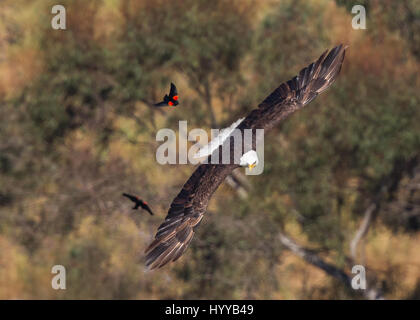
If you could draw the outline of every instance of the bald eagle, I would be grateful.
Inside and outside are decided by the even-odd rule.
[[[259,162],[258,157],[256,151],[252,150],[249,151],[245,153],[244,153],[240,159],[240,164],[238,165],[242,166],[246,167],[246,166],[251,170],[256,166],[257,166]]]
[[[200,223],[207,208],[210,199],[218,187],[233,170],[240,166],[237,164],[200,164],[172,202],[164,222],[158,228],[155,238],[145,251],[146,255],[146,266],[150,269],[160,268],[171,261],[176,261],[186,250],[194,236],[195,230]],[[245,129],[263,129],[267,132],[292,113],[302,108],[330,86],[337,77],[341,69],[347,47],[340,45],[329,51],[327,50],[314,62],[302,70],[292,79],[282,84],[276,89],[255,109],[251,111],[245,119],[236,127],[242,131]],[[234,152],[231,144],[231,155]],[[255,141],[252,148],[255,150]]]

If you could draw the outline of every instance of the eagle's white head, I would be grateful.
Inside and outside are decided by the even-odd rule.
[[[240,166],[244,166],[245,168],[247,165],[250,171],[258,164],[259,161],[258,158],[256,151],[252,150],[251,150],[243,154],[243,155],[240,159]]]

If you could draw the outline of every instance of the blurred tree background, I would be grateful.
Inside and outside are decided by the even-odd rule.
[[[0,7],[0,299],[30,298],[37,299],[203,299],[360,299],[378,297],[393,299],[420,298],[420,90],[420,2],[413,0],[397,1],[187,0],[183,1],[163,0],[62,0],[67,12],[67,31],[51,29],[51,8],[56,2],[48,0],[3,0]],[[192,165],[159,165],[155,159],[157,130],[165,127],[178,130],[178,120],[188,120],[189,128],[222,128],[257,106],[274,88],[338,43],[350,44],[341,75],[331,89],[265,137],[265,170],[261,176],[246,176],[238,169],[236,179],[222,185],[211,201],[206,217],[189,249],[180,260],[154,272],[144,271],[143,252],[181,187],[194,169]],[[177,84],[181,103],[178,108],[157,110],[149,106],[167,91],[171,80]],[[350,289],[347,280],[355,263],[367,268],[368,289],[363,293]],[[120,196],[123,191],[138,194],[149,201],[157,216],[131,211],[131,204]],[[367,30],[352,30],[351,7],[361,2],[367,9]],[[58,263],[67,269],[67,290],[51,289],[51,268]]]

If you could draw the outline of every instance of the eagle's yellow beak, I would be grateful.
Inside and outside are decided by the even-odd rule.
[[[248,165],[249,170],[252,171],[252,170],[256,165],[256,163]]]

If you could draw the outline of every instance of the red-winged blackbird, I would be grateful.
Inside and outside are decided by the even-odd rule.
[[[148,212],[149,212],[149,214],[153,215],[153,213],[148,205],[149,204],[145,201],[144,201],[136,196],[130,195],[126,193],[123,193],[122,195],[128,198],[135,203],[135,206],[131,209],[133,209],[137,210],[139,206],[140,207]]]
[[[158,107],[167,106],[176,106],[179,104],[178,99],[178,95],[176,86],[172,83],[171,82],[171,86],[169,95],[165,95],[162,102],[157,103],[154,105]]]

